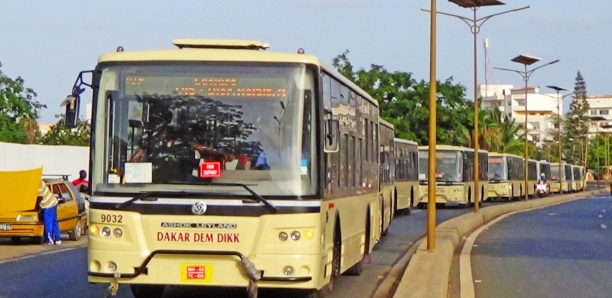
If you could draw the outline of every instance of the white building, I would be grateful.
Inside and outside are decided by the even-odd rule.
[[[591,121],[589,129],[589,137],[593,137],[597,132],[612,132],[612,129],[599,128],[598,131],[598,125],[612,124],[612,117],[611,113],[612,109],[612,95],[597,95],[595,96],[587,96],[587,101],[590,107],[588,113],[590,117],[596,116],[600,116],[606,119],[606,121]]]
[[[545,139],[552,139],[551,130],[556,129],[556,124],[551,116],[559,114],[563,116],[563,106],[557,103],[558,98],[556,93],[550,94],[541,94],[539,86],[527,86],[527,106],[525,106],[525,87],[516,88],[512,85],[480,85],[479,92],[479,97],[482,97],[481,108],[486,109],[497,108],[503,113],[514,119],[517,124],[524,126],[526,113],[527,115],[528,140],[533,141],[538,146],[542,146]]]

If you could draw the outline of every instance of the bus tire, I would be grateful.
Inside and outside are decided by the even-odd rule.
[[[381,205],[383,208],[382,207],[381,218],[381,236],[387,236],[388,234],[388,225],[385,229],[384,222],[385,220],[384,205],[385,204]]]
[[[333,284],[335,277],[340,275],[341,257],[341,248],[342,244],[341,237],[338,224],[338,220],[334,229],[334,241],[332,257],[332,270],[329,282],[321,288],[317,290],[313,290],[309,291],[305,296],[307,298],[330,298],[334,296],[332,292],[333,288]]]
[[[131,284],[130,286],[132,293],[135,298],[158,298],[162,297],[165,287],[164,285],[147,285],[135,284]]]

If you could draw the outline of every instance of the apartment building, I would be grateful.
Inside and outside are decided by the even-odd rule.
[[[527,92],[527,100],[525,100],[525,87],[516,88],[512,85],[479,85],[479,95],[482,99],[481,106],[482,109],[498,108],[503,113],[515,120],[517,124],[524,126],[525,122],[525,116],[527,113],[527,118],[528,140],[533,141],[538,146],[544,145],[544,140],[554,138],[550,134],[552,129],[556,129],[557,125],[551,116],[558,114],[564,115],[563,106],[557,104],[558,99],[556,93],[546,94],[540,92],[540,86],[528,86],[526,90]]]
[[[589,129],[589,137],[593,137],[597,132],[612,132],[612,129],[601,128],[602,125],[608,124],[612,124],[612,95],[597,95],[593,96],[587,96],[587,101],[589,104],[589,116],[600,116],[606,119],[605,121],[591,121]]]

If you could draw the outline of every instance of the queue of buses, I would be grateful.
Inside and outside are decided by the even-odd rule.
[[[395,213],[409,213],[412,207],[426,208],[428,148],[411,141],[395,138],[394,126],[380,118],[378,102],[346,77],[302,49],[294,53],[268,52],[268,45],[258,41],[179,39],[172,42],[177,48],[151,51],[132,51],[123,48],[101,55],[95,68],[80,73],[65,104],[66,126],[76,125],[81,93],[88,87],[92,88],[92,127],[90,149],[90,214],[87,268],[89,283],[107,283],[111,295],[122,285],[129,285],[135,297],[162,297],[165,286],[244,287],[255,297],[258,288],[282,288],[304,293],[304,297],[331,297],[333,280],[340,274],[360,275],[364,261],[387,231]],[[467,206],[475,201],[474,192],[478,187],[482,202],[491,198],[517,199],[525,192],[532,194],[540,172],[550,178],[551,192],[568,192],[584,189],[584,168],[563,164],[560,174],[556,165],[529,160],[529,185],[523,185],[523,163],[521,157],[480,151],[480,163],[475,165],[473,149],[439,144],[436,149],[436,201],[441,204]],[[480,184],[474,185],[474,166],[479,167]]]

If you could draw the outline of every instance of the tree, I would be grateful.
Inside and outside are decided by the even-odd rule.
[[[18,143],[24,143],[33,142],[32,134],[35,134],[31,127],[37,127],[36,120],[39,116],[40,109],[47,107],[35,100],[37,95],[33,89],[24,87],[24,81],[20,76],[13,80],[0,71],[0,141]]]
[[[564,121],[566,141],[566,147],[568,151],[577,145],[582,148],[584,136],[588,135],[589,121],[588,113],[589,111],[589,104],[587,100],[587,91],[585,82],[579,70],[577,73],[574,90],[574,94],[570,109]],[[569,155],[567,161],[579,164],[584,164],[584,157],[583,152],[579,152],[577,159],[576,161],[575,154]]]
[[[429,140],[428,132],[429,122],[429,83],[423,81],[417,82],[409,72],[389,72],[381,65],[372,64],[369,70],[361,69],[356,71],[348,58],[348,50],[333,59],[332,64],[339,72],[363,89],[380,103],[380,116],[395,126],[395,135],[400,138],[416,141],[420,144],[427,144]],[[469,102],[464,98],[465,90],[463,86],[452,84],[452,77],[443,82],[437,82],[438,97],[437,102],[437,140],[439,144],[467,145],[469,141],[472,114]]]
[[[77,122],[77,127],[73,129],[67,128],[64,124],[64,119],[63,115],[56,115],[55,117],[61,119],[56,124],[51,127],[50,131],[40,138],[40,144],[49,145],[60,145],[83,146],[89,146],[90,143],[91,127],[84,119],[79,119]]]

